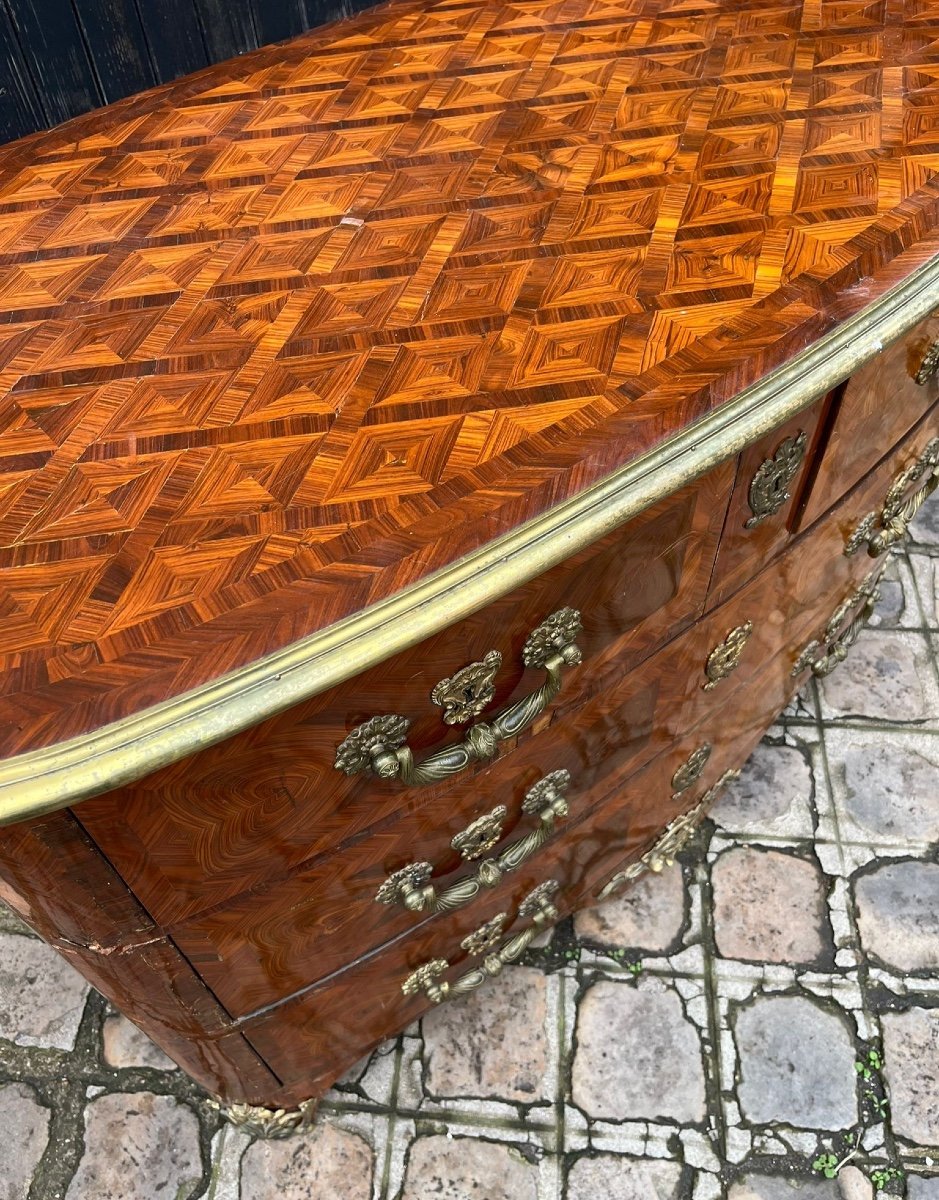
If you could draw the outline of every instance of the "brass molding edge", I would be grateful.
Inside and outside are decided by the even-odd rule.
[[[159,768],[223,740],[356,675],[433,634],[572,555],[789,420],[939,306],[939,254],[868,307],[725,404],[603,480],[476,551],[387,598],[271,654],[194,689],[90,733],[0,762],[0,825],[56,810],[138,779]]]

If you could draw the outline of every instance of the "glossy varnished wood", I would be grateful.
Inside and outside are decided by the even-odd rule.
[[[504,654],[495,696],[484,716],[538,688],[544,672],[523,669],[520,654],[529,630],[554,611],[568,604],[582,611],[584,666],[566,672],[561,692],[537,727],[561,716],[601,689],[609,674],[621,676],[690,624],[703,608],[733,476],[733,464],[725,464],[575,557],[428,641],[238,737],[150,776],[144,782],[86,802],[75,809],[78,818],[107,852],[159,920],[174,923],[370,831],[377,831],[402,810],[417,812],[441,795],[454,793],[454,811],[461,814],[476,796],[503,790],[517,769],[511,745],[504,745],[493,767],[483,764],[444,784],[416,789],[361,774],[348,778],[333,767],[336,749],[352,727],[374,714],[399,713],[414,721],[407,739],[419,755],[464,737],[465,727],[448,727],[430,697],[435,683],[494,648]]]
[[[661,0],[401,1],[89,116],[0,153],[0,754],[16,754],[106,726],[361,610],[544,512],[679,432],[862,310],[939,251],[939,91],[932,71],[939,6],[765,6],[728,0],[704,7]],[[929,321],[850,382],[716,468],[719,452],[631,522],[429,639],[234,738],[64,813],[0,830],[0,894],[198,1079],[224,1097],[274,1105],[304,1100],[427,1007],[400,992],[406,973],[436,954],[465,970],[461,939],[547,877],[558,880],[563,913],[584,903],[728,768],[738,766],[800,682],[792,664],[874,564],[841,551],[857,524],[935,434],[936,385],[910,382],[939,326]],[[456,738],[429,700],[434,683],[494,648],[504,656],[490,713],[541,684],[519,659],[529,629],[566,604],[583,612],[583,657],[548,710],[493,762],[424,790],[333,768],[336,744],[369,715],[402,712],[417,756]],[[551,840],[497,886],[455,913],[424,917],[374,902],[384,875],[421,856],[434,863],[440,887],[468,871],[449,845],[454,833],[500,802],[508,809],[503,845],[526,830],[521,797],[543,773],[570,770],[570,814]],[[799,429],[809,450],[787,506],[747,530],[747,488],[760,462]],[[708,655],[743,624],[751,631],[736,671],[714,684]],[[684,791],[672,784],[676,769],[705,742],[714,747],[700,778]]]
[[[834,0],[803,8],[722,2],[706,8],[649,0],[480,4],[475,0],[402,0],[17,143],[0,154],[0,386],[4,405],[0,747],[6,754],[57,742],[185,690],[383,597],[589,484],[758,379],[935,253],[939,191],[932,178],[939,105],[930,63],[939,17],[929,4],[854,9]]]
[[[245,1036],[283,1080],[288,1103],[324,1088],[366,1049],[362,1031],[367,1030],[369,1045],[405,1026],[430,1007],[424,997],[404,998],[400,984],[415,967],[434,957],[444,957],[452,964],[447,978],[456,978],[475,964],[460,946],[460,938],[500,911],[514,915],[518,903],[532,887],[549,878],[562,885],[555,902],[562,914],[595,902],[598,891],[618,869],[648,846],[669,820],[686,810],[723,772],[745,760],[771,718],[772,710],[756,682],[741,705],[716,704],[712,722],[677,740],[670,753],[659,757],[604,803],[568,837],[542,853],[498,895],[489,896],[469,914],[433,923],[335,978],[241,1025]],[[717,747],[696,788],[677,799],[672,797],[671,776],[704,737],[713,739]],[[522,929],[529,922],[520,921],[513,928]]]
[[[915,379],[932,344],[939,339],[939,315],[928,318],[857,371],[842,390],[831,415],[824,453],[816,462],[811,485],[799,515],[799,525],[804,529],[829,508],[873,466],[939,399],[939,382],[935,375],[921,383]]]
[[[263,961],[255,945],[252,977],[250,929],[230,955],[242,996],[229,993],[231,1008],[247,1007],[260,978],[279,979],[279,994],[298,984],[297,996],[260,1014],[235,1020],[204,985],[164,928],[154,923],[71,816],[63,814],[0,831],[0,868],[5,897],[91,979],[209,1088],[229,1098],[274,1104],[295,1102],[321,1090],[371,1044],[417,1015],[423,1005],[400,996],[400,976],[438,951],[461,968],[460,938],[548,873],[564,885],[563,911],[585,901],[624,857],[634,856],[695,794],[672,792],[671,776],[692,751],[708,740],[716,747],[696,788],[705,788],[725,768],[739,763],[799,682],[790,669],[797,654],[872,565],[862,554],[848,559],[840,552],[860,515],[871,508],[896,472],[913,461],[936,430],[931,412],[821,525],[800,539],[755,582],[646,664],[660,660],[662,676],[650,675],[644,696],[642,669],[624,676],[612,656],[600,676],[597,693],[557,713],[558,728],[541,727],[512,755],[523,775],[526,752],[556,745],[551,735],[570,726],[582,743],[580,765],[604,783],[586,782],[606,795],[497,891],[455,916],[405,928],[379,953],[360,953],[354,926],[348,929],[348,968],[314,986],[304,985],[300,965],[316,955],[317,941],[290,923],[287,912],[269,926],[282,940]],[[716,687],[693,729],[681,728],[681,706],[653,713],[647,693],[688,675],[682,646],[697,644],[690,665],[700,685],[703,649],[712,632],[750,613],[751,603],[759,618],[738,670]],[[616,679],[634,684],[633,704],[597,709]],[[637,773],[645,745],[661,738],[667,745]],[[210,977],[204,946],[190,948],[197,966]],[[264,842],[263,813],[259,811],[254,836]],[[541,768],[554,765],[549,751],[537,756]],[[367,875],[370,849],[364,839],[362,860]]]
[[[468,872],[449,844],[452,836],[499,803],[510,809],[504,845],[532,826],[519,810],[525,791],[551,770],[571,771],[570,819],[557,830],[557,840],[565,844],[578,836],[574,829],[615,789],[634,795],[630,776],[730,705],[746,703],[756,677],[761,679],[760,708],[778,712],[792,689],[791,669],[802,647],[824,628],[830,616],[873,567],[867,556],[844,556],[845,539],[884,491],[899,464],[912,460],[936,429],[928,418],[825,520],[730,599],[650,658],[625,672],[616,659],[586,660],[581,669],[592,679],[588,695],[562,699],[539,728],[497,764],[427,796],[376,779],[368,792],[374,807],[395,808],[342,848],[334,844],[282,879],[284,855],[271,828],[258,837],[259,808],[240,842],[255,837],[255,858],[266,848],[271,881],[166,929],[232,1015],[243,1016],[348,966],[429,918],[376,903],[374,894],[388,873],[421,858],[436,864],[441,889]],[[162,800],[158,790],[150,794],[150,848],[145,857],[128,831],[122,794],[84,804],[76,814],[101,840],[102,849],[153,907],[167,908],[165,879],[153,864],[174,857],[177,874],[191,881],[203,879],[204,863],[182,849],[182,839],[160,841]],[[749,622],[753,628],[736,669],[707,691],[706,659],[730,631]],[[222,816],[214,832],[217,847],[234,840],[235,822]],[[608,594],[607,582],[598,574],[593,579],[598,594]],[[189,842],[205,848],[212,841],[207,831]],[[199,793],[190,793],[190,809],[199,807]],[[601,641],[591,637],[589,614],[585,644]],[[200,814],[199,825],[207,830],[210,822]],[[229,794],[239,786],[232,775]],[[477,900],[468,919],[480,912]]]
[[[733,494],[730,501],[708,597],[708,608],[716,606],[749,580],[760,563],[766,562],[785,547],[795,531],[802,495],[806,490],[814,466],[823,452],[827,418],[834,396],[824,396],[798,416],[748,448],[740,455]],[[752,525],[755,515],[751,502],[751,490],[755,477],[764,466],[772,462],[785,442],[805,439],[804,458],[787,488],[790,497],[774,511]]]
[[[264,1103],[277,1089],[278,1079],[255,1053],[173,943],[166,938],[67,812],[0,829],[0,897],[105,995],[142,1028],[188,1072],[212,1092],[230,1099]]]

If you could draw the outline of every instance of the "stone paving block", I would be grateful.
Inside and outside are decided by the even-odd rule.
[[[826,733],[826,745],[837,805],[840,813],[843,837],[885,838],[891,841],[932,842],[939,838],[939,740],[928,736],[832,732]]]
[[[743,1115],[751,1124],[786,1123],[800,1128],[841,1130],[857,1123],[857,1110],[853,1044],[842,1019],[807,998],[796,996],[761,997],[737,1012],[734,1035],[739,1056],[741,1077],[738,1094]]]
[[[855,886],[860,933],[864,948],[885,963],[902,972],[927,970],[939,967],[939,864],[921,861],[887,862],[857,879]]]
[[[73,1048],[89,988],[85,982],[63,958],[41,941],[15,934],[0,933],[0,1036],[22,1046],[36,1046],[66,1050]]]
[[[48,1109],[39,1104],[32,1089],[23,1083],[12,1083],[0,1088],[0,1129],[6,1151],[0,1154],[0,1200],[26,1200],[34,1172],[47,1145],[50,1114]]]
[[[38,936],[25,924],[11,908],[0,900],[0,932],[13,933],[35,938]]]
[[[884,722],[924,722],[939,716],[935,678],[925,638],[922,634],[879,631],[865,629],[845,661],[830,675],[818,682],[822,716],[827,719],[850,717],[869,718]]]
[[[145,1034],[123,1015],[117,1014],[106,1017],[103,1027],[103,1056],[106,1063],[114,1068],[135,1067],[145,1067],[166,1070],[176,1070],[176,1064]]]
[[[236,1128],[227,1122],[223,1122],[212,1138],[210,1153],[212,1175],[209,1194],[210,1200],[241,1200],[240,1191],[241,1160],[247,1148],[254,1140],[240,1128]]]
[[[939,1176],[933,1176],[927,1177],[915,1175],[909,1175],[907,1179],[907,1200],[939,1200]]]
[[[676,864],[657,875],[646,873],[630,885],[627,890],[604,903],[577,913],[574,922],[576,936],[606,947],[618,947],[650,953],[664,953],[675,941],[681,932],[685,916],[685,890],[681,867]]]
[[[839,1194],[845,1200],[873,1200],[874,1187],[869,1178],[856,1166],[851,1163],[841,1168],[837,1178]]]
[[[547,1085],[548,1056],[546,978],[542,971],[520,966],[503,972],[497,981],[467,996],[436,1007],[422,1021],[427,1069],[424,1081],[428,1092],[436,1096],[480,1096],[527,1102],[552,1098]]]
[[[826,942],[823,932],[825,920],[825,886],[821,872],[814,863],[785,853],[742,847],[723,852],[712,865],[712,877],[715,936],[718,950],[724,957],[752,961],[800,963],[814,961],[824,952]]]
[[[745,1175],[733,1183],[727,1193],[728,1200],[860,1200],[853,1190],[857,1185],[853,1176],[847,1175],[845,1167],[837,1179],[812,1178],[808,1179],[789,1176],[755,1173]]]
[[[801,689],[793,698],[780,715],[780,719],[786,722],[799,721],[797,722],[814,721],[817,715],[816,690],[814,679],[808,679]]]
[[[883,1014],[882,1021],[885,1068],[891,1103],[891,1122],[895,1134],[914,1143],[930,1147],[939,1146],[939,1009],[911,1008],[908,1012]]]
[[[924,503],[910,525],[910,537],[912,542],[930,546],[939,546],[939,496],[934,495]]]
[[[915,580],[918,598],[926,627],[932,629],[939,627],[939,556],[934,551],[933,554],[919,553],[911,553],[908,560]]]
[[[395,1074],[397,1042],[395,1038],[380,1044],[373,1052],[362,1059],[345,1073],[324,1096],[324,1101],[335,1102],[349,1099],[350,1095],[359,1096],[380,1105],[390,1105],[395,1087]]]
[[[879,585],[879,599],[869,623],[870,628],[911,628],[920,627],[922,623],[917,598],[917,592],[912,573],[903,554],[892,554]]]
[[[188,1200],[200,1186],[202,1172],[197,1119],[192,1110],[171,1097],[145,1093],[103,1094],[90,1102],[85,1111],[85,1151],[67,1191],[65,1200],[150,1200],[163,1195],[178,1200]]]
[[[743,768],[739,779],[725,788],[710,814],[715,823],[725,831],[747,834],[768,834],[780,836],[812,836],[812,823],[810,805],[813,789],[812,770],[803,752],[793,746],[775,745],[764,741],[759,745]]]
[[[677,1200],[682,1174],[681,1163],[651,1159],[640,1159],[609,1154],[598,1154],[591,1157],[581,1157],[571,1166],[567,1180],[566,1200]]]
[[[682,1122],[701,1121],[705,1115],[704,1075],[698,1029],[686,1018],[679,996],[657,979],[643,979],[639,985],[604,981],[593,984],[580,999],[577,1020],[577,1047],[572,1070],[572,1100],[590,1116],[626,1119],[672,1120]]]
[[[538,1200],[538,1170],[519,1151],[508,1145],[473,1138],[451,1138],[441,1135],[418,1137],[410,1146],[402,1200]]]
[[[241,1200],[370,1200],[375,1166],[374,1151],[362,1136],[323,1121],[309,1130],[282,1140],[256,1140],[246,1149],[241,1164]]]

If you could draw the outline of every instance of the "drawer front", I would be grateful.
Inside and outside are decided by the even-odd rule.
[[[939,338],[939,317],[938,313],[928,318],[857,371],[846,384],[834,411],[825,446],[798,520],[800,528],[806,528],[831,507],[889,451],[939,399],[939,384],[936,373],[939,358],[930,351]]]
[[[261,1015],[239,1024],[238,1028],[285,1085],[279,1104],[299,1099],[328,1085],[372,1046],[400,1030],[432,1006],[423,990],[406,997],[401,984],[422,965],[437,958],[451,964],[442,979],[454,982],[478,965],[480,958],[469,956],[459,942],[501,914],[515,915],[523,898],[550,879],[561,885],[552,899],[561,915],[595,902],[599,893],[628,860],[634,860],[655,841],[669,822],[688,809],[730,768],[743,764],[772,718],[776,701],[767,704],[760,685],[754,685],[750,703],[718,706],[700,733],[687,735],[608,798],[577,830],[530,865],[509,890],[489,896],[469,920],[466,913],[427,925],[347,971]],[[671,778],[703,738],[710,738],[716,746],[696,788],[673,800]],[[524,920],[504,925],[505,940],[532,923]]]
[[[782,550],[793,536],[801,498],[812,473],[812,465],[819,451],[828,414],[835,400],[834,393],[821,398],[797,417],[750,447],[741,456],[706,606],[713,608],[750,580],[758,568]]]
[[[554,825],[553,838],[563,843],[572,829],[605,796],[688,733],[707,722],[714,711],[760,676],[765,706],[782,708],[791,688],[790,671],[801,649],[823,632],[830,616],[872,570],[866,555],[845,556],[845,537],[885,485],[880,476],[868,480],[837,513],[795,544],[732,599],[632,671],[610,669],[599,678],[597,695],[568,711],[560,703],[550,724],[485,774],[464,780],[423,806],[409,808],[362,840],[314,861],[287,878],[171,928],[173,938],[232,1014],[238,1017],[314,983],[434,918],[434,905],[425,902],[417,912],[406,908],[405,896],[415,899],[429,881],[436,895],[467,895],[474,913],[483,888],[461,887],[479,868],[463,862],[450,841],[471,823],[486,819],[502,806],[506,815],[486,856],[497,856],[527,836],[538,820],[522,811],[526,793],[552,771],[569,771],[568,816]],[[428,863],[417,879],[404,877],[398,897],[386,905],[375,898],[387,880],[415,863]]]
[[[400,714],[412,722],[407,739],[417,758],[464,738],[467,726],[448,726],[430,696],[438,682],[495,650],[503,656],[492,680],[493,696],[479,719],[492,721],[492,715],[539,690],[546,672],[523,667],[522,650],[530,631],[556,610],[571,606],[581,612],[583,665],[564,670],[560,700],[579,703],[589,697],[612,662],[621,670],[644,660],[702,612],[731,485],[733,465],[725,464],[574,557],[441,634],[227,742],[155,774],[138,785],[83,802],[75,814],[156,918],[169,924],[214,905],[373,828],[408,805],[425,804],[453,786],[454,779],[418,789],[363,773],[347,776],[333,766],[337,749],[352,729],[376,714]],[[511,757],[513,741],[500,744],[496,763]],[[487,769],[482,763],[463,774],[464,779]],[[539,723],[550,721],[554,705],[549,705]]]
[[[504,808],[503,838],[483,854],[486,859],[500,858],[536,828],[540,819],[522,811],[526,795],[553,772],[568,771],[567,816],[556,822],[548,843],[563,842],[603,796],[670,744],[675,736],[721,702],[702,692],[707,633],[696,628],[630,672],[618,673],[603,692],[533,737],[501,764],[420,807],[409,807],[385,827],[331,855],[321,856],[289,877],[171,928],[172,937],[230,1012],[237,1017],[309,985],[434,917],[432,906],[412,912],[401,899],[385,904],[375,897],[388,879],[416,862],[430,863],[435,894],[459,893],[467,880],[478,878],[479,860],[464,862],[451,840]],[[488,889],[483,885],[469,903],[474,913]]]

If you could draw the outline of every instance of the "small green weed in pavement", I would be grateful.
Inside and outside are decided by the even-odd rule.
[[[842,1164],[834,1154],[829,1153],[820,1155],[813,1161],[812,1166],[813,1170],[822,1174],[827,1178],[831,1179],[836,1177]]]
[[[894,1180],[902,1180],[904,1177],[904,1172],[897,1168],[891,1167],[874,1169],[871,1173],[870,1178],[874,1185],[877,1192],[882,1192],[886,1188],[887,1184]]]

